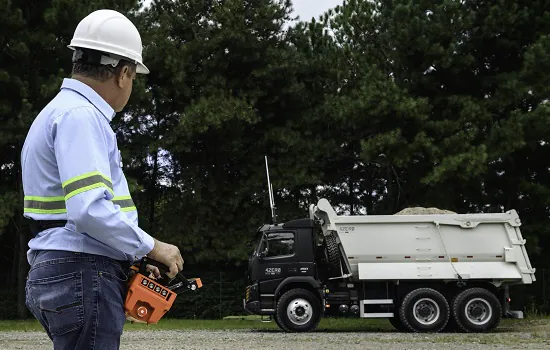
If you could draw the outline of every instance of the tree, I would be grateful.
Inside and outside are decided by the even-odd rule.
[[[260,222],[267,222],[269,213],[264,168],[264,154],[272,159],[271,168],[275,189],[279,189],[278,204],[282,217],[287,213],[297,213],[298,200],[285,191],[296,193],[299,186],[311,179],[305,162],[293,164],[296,160],[304,160],[310,155],[299,151],[311,148],[306,139],[302,139],[303,111],[309,105],[298,77],[303,64],[301,54],[291,44],[281,28],[289,13],[289,2],[257,0],[212,2],[198,1],[155,1],[145,17],[148,47],[146,53],[153,71],[148,80],[153,102],[148,112],[152,119],[159,118],[166,131],[159,146],[168,152],[174,170],[163,201],[159,230],[177,239],[187,255],[195,261],[232,261],[237,264],[246,259],[245,243]]]
[[[547,19],[550,14],[548,1],[425,1],[397,0],[389,2],[376,2],[351,0],[337,9],[329,22],[342,49],[350,57],[350,67],[361,69],[368,66],[376,67],[386,79],[386,87],[374,89],[384,97],[397,90],[396,100],[388,106],[383,97],[377,98],[382,110],[375,113],[380,116],[371,135],[363,136],[363,160],[390,164],[395,171],[380,174],[384,184],[381,190],[395,203],[400,193],[392,190],[393,179],[400,178],[400,188],[407,194],[401,205],[413,204],[444,207],[461,212],[499,211],[517,208],[525,224],[524,231],[536,264],[549,266],[539,258],[550,235],[544,224],[549,214],[548,198],[548,121],[549,109],[547,103],[549,75],[548,71],[549,25]],[[357,105],[365,104],[368,98],[351,94],[346,106],[355,100]],[[366,86],[379,86],[372,80],[364,80]],[[402,106],[401,112],[391,113],[393,106]],[[360,75],[354,71],[351,75],[358,83]],[[367,116],[368,107],[359,111]]]
[[[409,205],[436,206],[462,212],[518,210],[524,224],[523,230],[535,267],[545,267],[550,234],[546,224],[550,201],[550,176],[548,169],[550,42],[549,1],[392,0],[386,1],[349,0],[319,18],[285,27],[292,5],[290,1],[264,0],[154,0],[150,8],[138,13],[138,1],[88,1],[50,0],[41,2],[0,0],[3,9],[0,37],[4,55],[0,55],[0,203],[0,241],[6,248],[1,258],[10,266],[10,282],[18,284],[18,293],[4,292],[11,305],[18,296],[19,316],[24,316],[24,285],[26,270],[26,229],[21,215],[20,152],[27,130],[38,112],[57,92],[62,78],[70,75],[70,52],[66,47],[79,20],[95,8],[115,8],[128,15],[138,25],[145,47],[144,58],[152,74],[138,77],[128,108],[113,121],[133,197],[140,212],[140,226],[156,237],[177,244],[183,252],[187,268],[202,269],[204,277],[216,275],[214,269],[240,269],[250,251],[249,242],[258,226],[271,221],[263,156],[268,155],[279,221],[306,216],[307,206],[324,196],[342,213],[391,214]],[[218,297],[217,291],[211,291],[204,304]],[[189,315],[177,306],[175,315]],[[209,307],[203,316],[219,312]],[[241,288],[237,280],[231,288]]]

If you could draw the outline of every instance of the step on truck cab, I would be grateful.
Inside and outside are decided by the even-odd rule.
[[[440,332],[450,330],[466,332],[485,332],[495,330],[503,317],[523,318],[522,312],[509,310],[510,301],[509,286],[534,283],[535,277],[520,230],[521,222],[516,211],[512,210],[502,213],[411,215],[376,215],[338,216],[326,199],[320,199],[317,205],[310,205],[309,217],[278,224],[266,224],[258,229],[257,243],[250,257],[247,275],[248,283],[243,301],[244,309],[251,313],[273,318],[280,328],[289,332],[306,332],[315,329],[323,315],[337,314],[365,318],[387,318],[397,330],[410,332]]]

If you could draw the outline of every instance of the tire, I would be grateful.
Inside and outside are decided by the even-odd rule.
[[[456,298],[456,294],[452,293],[451,295],[447,295],[447,300],[450,307],[450,316],[448,321],[446,325],[442,331],[440,332],[447,333],[454,333],[457,331],[457,327],[458,328],[454,319],[452,311],[452,307]]]
[[[334,236],[332,234],[325,237],[325,241],[327,258],[327,268],[329,277],[336,277],[341,275],[341,256],[338,245]]]
[[[290,332],[290,330],[286,327],[282,321],[278,316],[278,313],[275,313],[274,318],[274,319],[276,323],[279,327],[282,330],[286,332]]]
[[[399,312],[399,317],[401,322],[406,329],[413,332],[422,333],[437,333],[442,331],[448,322],[450,315],[450,308],[448,303],[444,296],[436,290],[429,288],[419,288],[408,293],[403,300]]]
[[[316,328],[320,322],[322,310],[321,302],[319,298],[310,291],[305,289],[298,288],[292,289],[284,293],[278,301],[275,314],[276,322],[280,328],[287,332],[307,332]]]
[[[402,332],[407,332],[408,330],[403,324],[400,320],[399,316],[395,316],[388,319],[390,323],[397,331]]]
[[[470,288],[458,294],[453,303],[452,313],[453,318],[458,330],[468,333],[476,333],[489,332],[497,328],[500,323],[502,316],[502,308],[498,299],[493,293],[486,289],[482,288]]]
[[[455,322],[453,317],[449,317],[449,319],[446,325],[442,330],[441,332],[444,333],[455,333],[457,329],[457,327],[456,322]],[[451,314],[452,316],[452,312],[451,310]]]

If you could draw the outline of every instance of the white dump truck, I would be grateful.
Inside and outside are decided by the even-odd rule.
[[[520,229],[521,222],[515,210],[499,213],[412,215],[373,215],[339,216],[326,199],[322,199],[315,205],[311,205],[308,217],[283,223],[266,224],[259,228],[257,244],[249,259],[248,283],[242,305],[248,312],[273,318],[281,329],[291,332],[306,332],[314,329],[324,315],[336,314],[366,318],[387,318],[399,331],[418,332],[439,332],[451,330],[466,332],[487,332],[495,329],[503,317],[522,318],[522,312],[510,310],[509,286],[534,283],[535,277]]]

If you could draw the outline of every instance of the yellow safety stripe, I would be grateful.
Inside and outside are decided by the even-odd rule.
[[[105,187],[114,195],[113,186],[111,181],[109,178],[97,171],[96,171],[78,176],[64,182],[62,185],[65,195],[65,201],[72,197],[80,193],[96,188]]]
[[[68,212],[65,207],[65,201],[64,197],[48,197],[28,196],[24,196],[24,212],[27,213],[50,214],[60,214]]]
[[[129,196],[120,196],[118,197],[114,197],[113,199],[113,203],[118,205],[121,207],[121,211],[126,212],[130,211],[137,210],[137,209],[131,197]]]
[[[26,196],[24,198],[24,213],[51,214],[61,214],[67,212],[65,203],[66,197],[62,196],[52,197]],[[131,197],[132,196],[119,196],[112,199],[113,203],[121,207],[121,211],[126,212],[132,211],[137,209]],[[80,193],[85,191],[93,186],[98,187],[104,186],[101,184],[95,184],[73,191]],[[78,193],[71,194],[72,197]]]

